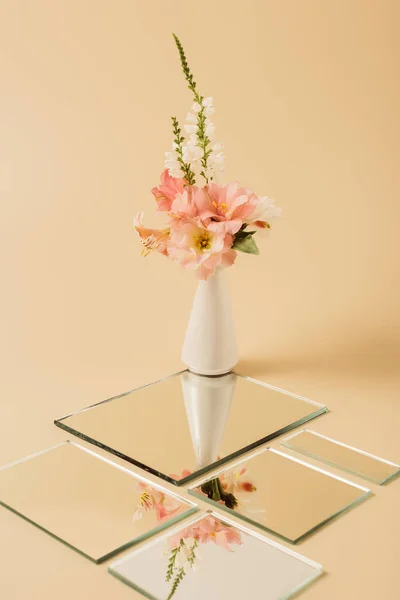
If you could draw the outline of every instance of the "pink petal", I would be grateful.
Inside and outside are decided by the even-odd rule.
[[[234,220],[226,221],[225,224],[225,231],[233,235],[237,233],[243,225],[243,221],[240,219],[232,219]]]
[[[232,552],[232,551],[227,542],[226,536],[224,532],[220,532],[216,533],[214,538],[213,539],[216,545],[220,546],[221,547],[230,552]]]
[[[237,256],[237,252],[236,251],[231,249],[227,252],[225,252],[222,256],[221,266],[226,267],[233,265],[235,261]]]
[[[209,516],[208,516],[203,519],[202,519],[198,525],[199,529],[201,529],[201,531],[206,533],[210,533],[214,532],[216,524],[215,519]]]

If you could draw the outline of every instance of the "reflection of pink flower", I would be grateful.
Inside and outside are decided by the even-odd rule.
[[[200,190],[195,196],[195,200],[199,215],[203,221],[208,218],[211,222],[209,224],[210,228],[216,231],[224,231],[233,235],[239,231],[247,217],[254,210],[258,200],[254,193],[245,188],[240,188],[238,183],[231,183],[223,187],[212,182]]]
[[[161,175],[161,186],[152,188],[152,192],[156,199],[159,211],[169,211],[174,200],[177,194],[181,194],[183,192],[185,184],[185,179],[175,178],[170,175],[166,168]]]
[[[139,482],[139,488],[142,492],[133,516],[133,521],[140,520],[145,512],[155,511],[157,520],[160,521],[170,518],[181,512],[182,507],[179,501],[172,496],[164,494],[164,493],[143,482]]]
[[[169,544],[171,548],[176,548],[181,544],[181,540],[188,539],[192,539],[202,543],[212,542],[229,551],[232,551],[228,544],[241,544],[242,542],[239,532],[235,529],[224,524],[220,521],[211,516],[206,516],[206,517],[175,535],[169,538]]]
[[[210,541],[230,552],[233,552],[228,544],[242,544],[240,533],[236,528],[225,525],[220,521],[210,515],[208,515],[187,528],[168,538],[169,551],[168,554],[168,563],[166,577],[167,582],[172,581],[171,591],[166,600],[170,600],[174,595],[183,578],[189,570],[195,568],[196,562],[200,557],[198,552],[200,544],[204,544]]]
[[[171,478],[176,480],[180,480],[185,478],[191,475],[192,473],[192,472],[186,469],[184,470],[183,470],[181,475],[173,474],[170,475]]]
[[[145,255],[149,254],[153,249],[165,255],[167,254],[167,242],[169,238],[170,232],[169,228],[161,229],[150,229],[143,226],[142,222],[143,216],[143,211],[137,215],[134,222],[135,228],[139,235],[144,246],[143,253]]]
[[[182,267],[194,270],[199,279],[205,279],[214,274],[217,266],[227,266],[232,265],[236,257],[236,252],[231,249],[233,239],[231,235],[221,231],[214,231],[209,228],[204,226],[200,219],[182,218],[177,229],[172,228],[170,238],[167,245],[168,256]]]
[[[246,478],[247,468],[242,468],[238,470],[232,470],[225,472],[221,478],[221,484],[223,488],[227,493],[248,492],[255,492],[257,489],[255,485],[251,482],[247,475]]]

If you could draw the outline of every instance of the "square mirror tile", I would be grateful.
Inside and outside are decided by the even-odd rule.
[[[109,570],[115,576],[151,600],[170,600],[173,596],[177,600],[242,600],[255,597],[265,600],[287,600],[310,584],[322,574],[322,566],[234,523],[227,518],[211,513],[199,516],[143,546],[112,565]]]
[[[357,449],[327,437],[321,434],[308,430],[302,430],[289,437],[282,441],[282,445],[305,455],[311,457],[355,475],[357,475],[367,480],[381,485],[389,482],[400,474],[400,466]]]
[[[55,421],[56,425],[176,485],[182,485],[220,464],[326,412],[327,407],[291,393],[233,373],[218,377],[205,377],[185,371],[155,383],[126,393]]]
[[[190,493],[211,503],[267,531],[275,534],[286,541],[292,543],[298,542],[338,515],[370,496],[371,492],[366,488],[344,480],[271,448],[267,448],[227,469],[222,470],[209,480],[201,481]]]
[[[186,501],[100,456],[76,444],[66,442],[59,445],[4,467],[0,469],[0,504],[27,520],[92,560],[99,562],[161,530],[196,511],[194,504]]]

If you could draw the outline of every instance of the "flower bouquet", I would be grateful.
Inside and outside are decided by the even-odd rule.
[[[282,212],[268,196],[258,196],[251,190],[235,182],[222,185],[219,180],[224,167],[223,145],[215,141],[215,126],[211,119],[215,111],[213,98],[201,95],[188,63],[183,47],[175,33],[174,38],[179,54],[183,73],[194,100],[182,130],[177,118],[172,117],[173,140],[172,150],[166,153],[165,169],[162,173],[160,185],[152,189],[158,211],[166,216],[166,227],[151,230],[143,225],[143,211],[135,219],[135,227],[141,239],[145,256],[154,251],[162,254],[184,268],[192,270],[198,279],[206,282],[216,274],[220,280],[222,268],[231,266],[235,262],[238,252],[260,254],[254,237],[257,232],[269,230],[271,220]],[[219,329],[223,332],[215,342],[220,348],[217,356],[204,363],[204,351],[201,347],[194,356],[190,339],[198,336],[198,318],[192,314],[193,325],[189,327],[186,338],[187,358],[183,360],[196,373],[214,375],[228,372],[237,361],[232,335],[225,343],[226,348],[221,348],[220,341],[229,329],[234,330],[230,318],[230,304],[224,298],[223,285],[214,281],[214,291],[201,294],[205,296],[198,311],[204,324],[207,307],[210,314],[218,305],[222,322],[217,315]],[[209,347],[210,338],[207,330],[205,335]]]

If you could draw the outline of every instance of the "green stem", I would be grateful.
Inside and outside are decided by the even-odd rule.
[[[175,594],[186,573],[184,567],[181,567],[177,572],[172,584],[171,590],[169,596],[168,594],[167,600],[171,600],[171,599]],[[196,556],[195,552],[199,541],[195,540],[192,547],[187,559],[190,567],[193,567],[195,562]],[[184,540],[182,539],[179,547],[175,549],[176,551],[173,560],[173,565],[175,564],[176,556],[181,547],[184,543]],[[173,574],[174,568],[172,567],[171,571],[171,575],[169,575],[169,571],[168,569],[166,581],[170,581]]]
[[[197,85],[192,74],[188,65],[185,53],[182,45],[178,37],[173,32],[173,35],[180,57],[182,68],[186,79],[188,83],[188,87],[192,92],[196,101],[201,104],[202,97],[198,94],[197,89]]]
[[[223,501],[225,505],[229,508],[233,509],[237,507],[237,499],[233,494],[225,492],[222,486],[221,482],[219,478],[214,478],[201,486],[201,491],[206,494],[208,498],[213,500],[216,502]]]
[[[185,139],[181,134],[181,129],[180,129],[178,120],[174,117],[172,117],[173,128],[174,138],[174,142],[176,145],[176,150],[178,157],[178,161],[180,164],[186,180],[188,185],[195,185],[195,174],[188,163],[185,163],[183,159],[183,151],[182,144]]]
[[[210,181],[206,174],[208,166],[208,159],[211,153],[210,145],[211,141],[205,132],[206,126],[206,117],[204,113],[205,109],[202,103],[204,99],[198,92],[196,83],[189,67],[183,47],[178,37],[174,33],[173,36],[179,53],[182,69],[189,88],[193,94],[195,101],[202,107],[197,116],[197,136],[198,146],[202,149],[203,153],[201,161],[202,169],[201,174],[207,183]]]
[[[177,590],[179,585],[183,579],[185,575],[185,571],[182,567],[178,572],[173,582],[172,587],[170,593],[167,598],[167,600],[171,600],[171,599],[175,594]]]

